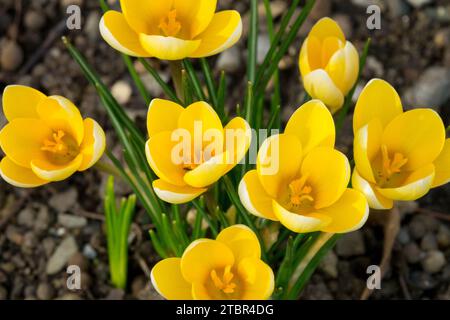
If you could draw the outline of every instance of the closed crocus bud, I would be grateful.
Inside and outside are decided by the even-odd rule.
[[[180,60],[188,57],[192,58],[205,57],[217,54],[234,45],[240,38],[242,31],[242,21],[239,13],[234,10],[228,10],[215,13],[218,0],[120,0],[122,12],[111,10],[105,13],[100,22],[100,32],[105,41],[113,48],[128,55],[140,57],[153,57],[165,60]]]
[[[329,18],[323,18],[314,25],[302,46],[300,53],[299,62],[300,70],[305,89],[312,98],[318,99],[325,103],[333,114],[342,107],[345,97],[354,85],[357,79],[359,71],[359,55],[353,44],[346,40],[344,33],[336,22]]]
[[[94,165],[101,157],[105,149],[105,135],[103,130],[97,122],[89,118],[83,119],[77,107],[69,100],[60,96],[47,96],[33,88],[17,85],[12,85],[5,88],[3,95],[3,110],[8,123],[0,132],[0,146],[6,156],[0,161],[0,175],[7,182],[15,186],[26,188],[37,187],[51,182],[64,180],[76,172],[86,170]]]

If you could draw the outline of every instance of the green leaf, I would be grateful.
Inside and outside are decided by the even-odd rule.
[[[248,55],[247,78],[250,83],[255,83],[256,73],[257,55],[258,33],[258,0],[250,0],[250,21],[248,41]]]

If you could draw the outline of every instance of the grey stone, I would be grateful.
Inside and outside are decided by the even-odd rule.
[[[403,249],[403,253],[405,257],[405,258],[409,264],[413,264],[417,263],[422,259],[423,255],[422,251],[420,249],[415,242],[409,242]]]
[[[428,233],[422,238],[421,243],[421,249],[425,251],[427,251],[436,250],[438,246],[436,236],[432,233]]]
[[[56,210],[58,212],[65,212],[72,208],[75,204],[77,200],[78,194],[77,190],[75,188],[71,188],[63,192],[57,193],[52,196],[49,201],[50,206]]]
[[[69,229],[82,228],[87,225],[87,219],[84,217],[78,216],[71,214],[62,213],[58,215],[58,223],[65,227]]]
[[[6,40],[0,52],[0,65],[4,71],[14,71],[22,64],[24,56],[22,48],[13,40]]]
[[[441,106],[450,98],[450,68],[439,66],[435,66],[429,68],[423,73],[414,86],[406,90],[404,98],[407,103],[408,107],[415,108],[431,108],[438,111]]]
[[[220,54],[217,60],[216,65],[216,69],[220,71],[224,71],[228,73],[232,73],[236,72],[241,69],[240,68],[242,63],[241,54],[240,50],[235,46],[233,46],[233,47],[227,50]]]
[[[40,283],[37,288],[36,293],[37,298],[41,300],[49,300],[53,298],[54,296],[54,288],[48,283]]]
[[[62,270],[71,257],[78,251],[78,248],[75,240],[73,236],[68,236],[61,242],[52,255],[48,261],[46,267],[46,274],[52,275],[57,273]]]
[[[262,34],[258,35],[257,57],[257,62],[258,64],[262,64],[269,50],[271,45],[269,35],[267,34]]]
[[[422,261],[422,266],[425,272],[430,273],[430,274],[438,272],[445,266],[446,262],[445,256],[442,252],[437,250],[433,250],[433,251],[428,252],[426,256]]]
[[[29,207],[27,207],[22,210],[19,213],[17,217],[17,221],[19,225],[27,227],[31,227],[34,225],[35,221],[35,213],[33,209]]]
[[[360,230],[359,230],[344,235],[337,243],[336,247],[336,251],[339,256],[347,257],[359,255],[363,255],[366,249],[363,236]]]
[[[407,0],[409,4],[416,8],[419,8],[426,5],[431,3],[434,0]]]
[[[324,258],[320,263],[318,268],[325,274],[334,279],[338,278],[338,271],[337,267],[338,259],[335,253],[331,250]]]
[[[440,225],[436,236],[439,247],[446,248],[450,246],[450,230],[447,226],[443,225]]]

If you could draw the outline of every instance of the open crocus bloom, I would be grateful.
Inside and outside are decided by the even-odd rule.
[[[260,245],[256,236],[251,229],[244,225],[235,225],[222,230],[215,240],[205,239],[197,240],[190,244],[183,254],[181,258],[170,258],[162,260],[153,267],[151,274],[151,281],[156,290],[165,298],[171,300],[264,300],[270,297],[274,288],[274,274],[270,267],[260,259],[261,252]]]
[[[3,95],[3,110],[6,118],[9,122],[0,132],[0,145],[5,155],[0,164],[0,174],[4,180],[13,185],[19,187],[28,188],[40,186],[50,182],[64,180],[77,171],[82,171],[86,170],[95,164],[103,154],[105,147],[105,135],[103,129],[92,119],[88,118],[83,120],[79,111],[73,103],[61,96],[47,96],[32,88],[18,85],[12,85],[5,88]]]
[[[361,93],[355,108],[353,126],[355,136],[354,147],[355,170],[352,179],[353,187],[361,191],[365,194],[371,208],[378,209],[388,209],[392,207],[394,200],[402,200],[406,201],[415,200],[426,194],[430,189],[444,184],[450,181],[450,139],[445,140],[445,127],[439,115],[431,109],[415,109],[403,113],[400,97],[394,89],[388,82],[378,79],[373,79],[366,86]]]
[[[245,155],[251,143],[251,129],[245,120],[238,117],[233,119],[224,128],[214,109],[205,102],[197,102],[185,108],[173,102],[154,98],[149,106],[147,124],[149,139],[146,145],[146,155],[151,168],[160,179],[153,182],[155,193],[164,201],[176,204],[188,202],[205,192],[207,188],[218,180],[235,166]]]
[[[166,60],[179,60],[189,57],[194,58],[211,56],[219,53],[234,45],[240,38],[242,31],[242,23],[240,15],[237,11],[229,10],[215,13],[217,0],[120,0],[122,13],[111,10],[105,13],[100,22],[100,32],[105,41],[116,50],[132,56],[143,57],[154,57]]]
[[[333,113],[342,107],[345,97],[354,85],[357,79],[359,70],[359,55],[353,44],[346,40],[345,36],[337,23],[333,20],[329,18],[321,18],[314,26],[305,40],[300,51],[299,64],[302,77],[305,89],[311,97],[323,101],[331,111]]]
[[[338,233],[350,232],[359,228],[366,222],[368,214],[368,206],[364,195],[358,191],[347,188],[350,178],[350,168],[348,160],[345,155],[334,149],[335,137],[335,128],[331,113],[320,100],[312,100],[300,107],[292,116],[288,122],[285,133],[269,137],[262,145],[258,153],[256,169],[248,172],[242,180],[239,186],[239,193],[242,203],[250,213],[260,217],[280,222],[290,230],[301,233],[319,231]]]

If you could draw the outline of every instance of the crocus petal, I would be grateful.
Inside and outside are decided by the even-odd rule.
[[[168,100],[158,99],[153,99],[150,104],[147,115],[147,128],[149,136],[150,137],[158,133],[165,131],[172,131],[176,129],[178,125],[178,120],[184,108],[176,103]]]
[[[173,154],[177,147],[177,142],[172,139],[172,132],[164,131],[153,136],[146,142],[146,155],[148,163],[157,176],[167,182],[175,185],[182,186],[186,185],[183,178],[185,173],[181,162],[179,163],[174,162],[175,159]]]
[[[216,239],[216,240],[221,242],[228,246],[232,251],[235,258],[235,263],[237,264],[245,258],[253,258],[260,259],[261,251],[260,244],[257,237],[253,231],[248,227],[244,225],[240,224],[238,225],[234,225],[223,230],[219,234]]]
[[[354,170],[352,177],[352,187],[357,190],[364,194],[368,202],[370,208],[380,210],[392,209],[393,205],[393,200],[385,197],[378,192],[376,187],[366,180],[359,174],[358,170]]]
[[[17,164],[26,168],[30,168],[30,164],[33,159],[46,159],[45,153],[41,149],[45,140],[52,138],[52,131],[43,120],[35,119],[17,118],[6,125],[0,132],[0,144],[1,148],[8,158]]]
[[[272,205],[272,199],[266,192],[261,184],[256,170],[251,170],[246,173],[241,181],[239,185],[238,192],[242,203],[247,210],[254,215],[263,218],[275,221],[278,221],[273,212]]]
[[[439,115],[433,109],[415,109],[406,112],[398,116],[387,125],[382,136],[382,143],[385,144],[390,152],[398,152],[408,159],[402,169],[414,171],[430,163],[434,162],[442,150],[445,142],[445,128]]]
[[[195,301],[196,300],[215,300],[213,296],[208,292],[208,290],[204,284],[200,282],[196,282],[192,284],[192,295]]]
[[[230,169],[240,162],[243,158],[248,150],[250,146],[252,137],[252,132],[250,127],[248,123],[242,118],[236,117],[229,122],[224,128],[225,140],[225,150],[228,151],[231,163]]]
[[[274,289],[274,275],[272,269],[266,264],[262,260],[254,258],[246,258],[241,261],[238,266],[238,273],[240,278],[244,279],[245,283],[245,289],[243,295],[239,298],[242,300],[265,300],[269,298],[272,294]]]
[[[104,14],[100,21],[99,25],[100,33],[104,40],[113,48],[127,55],[138,57],[150,57],[149,53],[144,50],[140,42],[138,34],[130,27],[122,13],[111,10]]]
[[[184,279],[181,270],[181,258],[167,258],[157,263],[153,268],[151,272],[151,281],[154,287],[159,294],[169,300],[192,300],[192,285]]]
[[[54,131],[62,130],[76,140],[78,144],[81,144],[84,136],[84,125],[83,120],[78,108],[69,100],[60,96],[51,96],[41,101],[41,102],[37,107],[37,112],[42,120]]]
[[[381,147],[381,140],[383,129],[379,119],[374,119],[369,123],[362,127],[355,133],[354,144],[354,156],[356,168],[363,178],[372,183],[376,182],[372,167],[372,162],[379,152]]]
[[[192,170],[188,171],[184,176],[184,181],[189,185],[193,187],[200,188],[206,187],[214,183],[218,180],[229,171],[229,167],[230,161],[228,155],[228,151],[213,157],[207,161],[201,164]]]
[[[173,0],[156,1],[128,0],[120,0],[121,9],[129,26],[137,33],[156,34],[160,31],[158,27],[162,18],[166,17],[172,8]]]
[[[327,225],[331,222],[331,218],[326,215],[317,213],[299,214],[294,213],[287,210],[276,201],[274,199],[272,202],[274,212],[280,223],[290,230],[299,233],[305,233],[317,231],[321,230]]]
[[[346,40],[343,32],[339,25],[331,18],[326,17],[319,20],[312,28],[308,36],[312,36],[317,38],[321,41],[327,38],[332,37],[336,37],[341,41],[345,43]]]
[[[273,198],[277,197],[281,186],[287,181],[291,181],[299,172],[302,159],[302,146],[300,141],[295,135],[285,134],[280,134],[278,135],[273,135],[265,140],[259,150],[257,157],[257,170],[260,181],[265,191]]]
[[[445,141],[444,147],[442,151],[434,163],[435,169],[435,176],[432,187],[434,188],[445,184],[450,182],[450,138]]]
[[[14,186],[22,188],[32,188],[41,186],[49,182],[38,178],[31,169],[20,166],[16,164],[8,158],[4,157],[0,163],[0,176],[8,183]]]
[[[314,62],[310,62],[309,52],[308,48],[312,45],[308,44],[313,41],[316,46],[315,50],[317,53],[320,49],[320,43],[317,38],[306,38],[303,43],[301,48],[299,58],[299,62],[298,60],[300,72],[303,78],[305,76],[315,69],[320,66],[320,59],[318,55],[313,55],[312,58],[316,58],[316,61],[314,66]]]
[[[104,152],[106,145],[106,139],[105,134],[101,126],[94,120],[90,118],[84,119],[84,138],[80,146],[80,152],[83,156],[83,160],[81,165],[78,171],[83,171],[88,169],[91,167],[100,159]]]
[[[150,56],[155,57],[162,60],[180,60],[189,57],[198,49],[201,42],[200,40],[185,40],[173,37],[168,37],[157,35],[149,35],[142,33],[139,36],[140,42],[143,48],[148,52]]]
[[[314,199],[314,207],[318,209],[330,206],[340,198],[346,189],[350,178],[351,169],[347,157],[340,152],[332,148],[326,147],[319,147],[314,149],[305,156],[301,169],[301,176],[303,177],[307,176],[306,183],[311,186]]]
[[[382,195],[386,197],[394,200],[405,201],[411,201],[416,200],[420,198],[426,194],[430,189],[432,185],[434,179],[435,173],[434,165],[430,164],[419,169],[411,173],[402,186],[394,188],[377,188],[378,192]]]
[[[221,138],[223,141],[223,127],[220,119],[217,114],[211,106],[205,102],[200,101],[192,104],[185,108],[181,114],[178,120],[178,127],[186,130],[190,133],[193,140],[200,134],[204,136],[207,133],[212,135],[214,132],[218,137],[213,138]]]
[[[66,179],[75,173],[79,169],[81,165],[84,157],[80,154],[74,159],[65,165],[57,165],[53,164],[48,161],[41,159],[36,159],[31,162],[31,168],[36,175],[42,179],[54,182],[59,181]]]
[[[217,4],[217,0],[174,0],[173,6],[177,13],[177,19],[183,22],[185,26],[190,26],[190,37],[195,38],[199,34],[204,31],[211,22],[212,18],[213,19]]]
[[[203,283],[210,278],[210,272],[214,269],[222,269],[228,266],[232,266],[235,261],[232,250],[226,245],[219,241],[207,239],[200,239],[191,243],[184,252],[181,259],[181,272],[186,280],[192,283],[198,282]]]
[[[355,132],[375,118],[378,118],[382,126],[384,127],[396,117],[403,112],[401,101],[399,96],[395,89],[386,81],[379,79],[373,79],[367,83],[367,84],[362,91],[355,106],[353,121],[353,130]]]
[[[324,147],[334,147],[335,139],[335,128],[333,118],[326,106],[319,100],[311,100],[300,107],[296,110],[289,120],[286,126],[285,133],[289,134],[296,135],[301,142],[303,149],[303,153],[306,154],[315,147],[323,146]]]
[[[205,31],[198,35],[196,38],[201,40],[200,46],[197,49],[191,56],[192,58],[206,57],[214,55],[226,50],[235,44],[240,39],[242,32],[242,23],[240,15],[237,11],[231,10],[227,10],[216,13]]]
[[[357,51],[353,44],[347,41],[344,48],[341,49],[334,53],[328,63],[325,69],[333,81],[343,94],[346,95],[354,85],[357,79],[359,71],[359,56]]]
[[[36,108],[42,99],[47,98],[44,94],[30,87],[19,85],[8,85],[4,90],[2,98],[3,110],[5,116],[8,121],[11,121],[17,118],[39,118],[37,113]]]
[[[333,233],[345,233],[357,230],[363,226],[367,219],[369,214],[369,207],[366,198],[361,192],[351,189],[346,189],[341,198],[331,206],[320,210],[319,212],[332,218],[331,223],[324,227],[321,231]]]
[[[330,110],[333,113],[342,107],[344,100],[343,94],[335,84],[325,70],[321,69],[317,69],[304,76],[303,80],[305,89],[312,98],[318,99],[322,101]]]
[[[164,201],[174,204],[182,204],[191,201],[208,190],[204,188],[195,188],[188,186],[178,186],[168,183],[161,179],[157,179],[159,180],[154,180],[152,185],[155,192],[158,197]]]

